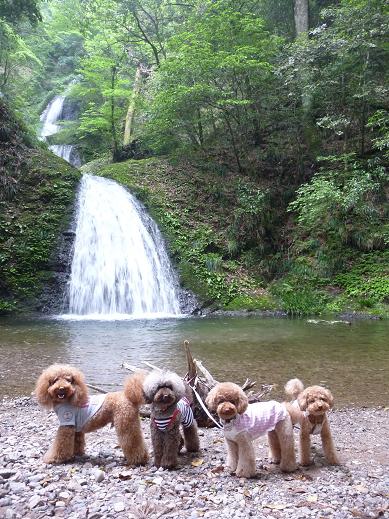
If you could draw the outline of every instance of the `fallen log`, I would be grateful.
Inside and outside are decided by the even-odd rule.
[[[187,362],[187,372],[184,376],[183,379],[192,390],[192,394],[193,412],[199,427],[211,427],[220,426],[219,421],[216,415],[209,412],[205,404],[206,398],[209,392],[218,382],[203,364],[201,360],[194,359],[189,347],[189,341],[185,340],[183,344],[185,351]],[[256,385],[256,381],[247,378],[241,387],[246,393],[250,403],[257,402],[261,400],[264,396],[271,392],[275,385],[273,384],[262,384],[259,391],[255,392],[251,389]],[[146,369],[123,362],[121,366],[132,372],[143,371]],[[141,364],[145,364],[148,368],[160,370],[162,369],[146,361]]]

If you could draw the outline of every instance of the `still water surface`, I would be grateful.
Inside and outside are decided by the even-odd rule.
[[[357,321],[350,326],[342,325],[311,324],[304,320],[217,317],[151,320],[99,321],[24,320],[0,319],[0,396],[8,395],[13,396],[29,394],[33,389],[35,381],[42,369],[54,362],[74,364],[85,372],[88,382],[108,390],[117,390],[128,373],[121,366],[123,361],[138,365],[144,360],[176,371],[183,376],[186,371],[186,362],[182,344],[185,339],[189,340],[194,357],[201,360],[217,379],[243,382],[248,376],[262,383],[275,383],[280,386],[271,395],[275,398],[282,398],[282,387],[288,379],[297,376],[306,384],[325,383],[334,393],[337,407],[353,405],[389,405],[389,321]]]

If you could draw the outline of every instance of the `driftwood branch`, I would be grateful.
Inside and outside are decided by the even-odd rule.
[[[143,368],[133,365],[129,364],[125,362],[122,362],[121,368],[122,367],[125,369],[134,373],[142,371],[148,371]],[[162,369],[146,361],[142,361],[143,365],[144,364],[153,370],[163,371],[162,370]]]
[[[104,390],[96,386],[90,384],[86,384],[89,388],[95,391],[103,394],[107,394],[107,391]]]
[[[189,341],[185,340],[183,344],[185,351],[187,363],[187,372],[183,379],[192,390],[193,411],[199,427],[213,427],[218,421],[216,415],[211,417],[204,403],[209,392],[218,382],[200,360],[194,359],[190,350]],[[271,384],[262,384],[257,391],[252,391],[257,382],[247,378],[241,387],[246,393],[250,403],[257,402],[272,391],[275,385]],[[123,362],[122,367],[134,373],[141,371],[148,371],[142,368]],[[146,361],[142,361],[142,364],[146,365],[149,369],[162,371],[162,369]],[[147,406],[142,408],[140,414],[145,417],[150,416],[149,408]]]
[[[247,378],[243,385],[241,386],[243,391],[247,391],[252,388],[252,387],[256,385],[256,382],[251,380],[252,379]]]
[[[211,389],[214,386],[218,383],[209,372],[203,365],[201,361],[194,359],[194,362],[197,369],[205,378],[206,383],[208,384]]]

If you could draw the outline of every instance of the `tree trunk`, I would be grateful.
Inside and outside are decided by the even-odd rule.
[[[111,69],[111,132],[113,144],[113,156],[115,157],[118,152],[118,145],[116,132],[115,121],[115,102],[114,93],[116,81],[116,76],[117,70],[114,65]]]
[[[309,7],[308,0],[294,0],[294,13],[295,25],[296,37],[303,33],[308,33]]]
[[[133,89],[125,120],[125,125],[123,142],[123,146],[129,145],[133,139],[134,129],[134,123],[136,103],[137,98],[141,88],[142,78],[142,65],[138,64],[136,71]]]

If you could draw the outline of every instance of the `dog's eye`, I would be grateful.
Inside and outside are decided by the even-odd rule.
[[[65,378],[69,383],[73,383],[74,382],[74,378],[71,376],[66,376]]]
[[[55,379],[50,379],[49,382],[49,386],[51,386],[55,384],[58,380],[58,377],[53,378]]]

